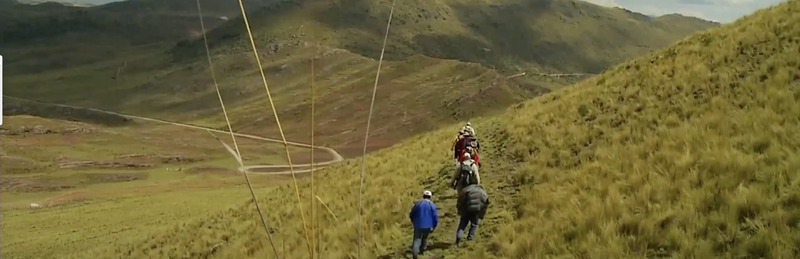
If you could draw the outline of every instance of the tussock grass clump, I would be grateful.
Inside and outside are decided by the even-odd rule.
[[[604,258],[649,257],[741,257],[797,258],[800,237],[800,54],[800,1],[790,1],[717,29],[688,38],[674,46],[612,68],[604,74],[577,85],[512,107],[504,116],[474,121],[483,141],[481,177],[493,202],[476,242],[460,250],[443,245],[431,254],[513,258],[558,256]],[[365,182],[365,258],[402,256],[408,248],[412,232],[406,213],[423,189],[431,189],[442,213],[442,223],[430,241],[452,243],[456,221],[453,192],[448,192],[446,177],[452,170],[449,149],[456,126],[412,138],[367,157],[367,178]],[[193,222],[122,250],[135,256],[183,256],[197,252],[223,257],[247,255],[270,257],[272,253],[251,204],[213,218],[214,234],[204,233],[208,221]],[[319,181],[320,195],[338,216],[338,223],[326,214],[319,219],[322,247],[325,258],[345,258],[355,255],[359,159],[326,168]],[[284,258],[304,258],[306,251],[292,187],[286,185],[261,200]],[[182,245],[200,239],[216,242],[227,236],[226,245],[217,250]],[[300,185],[307,202],[308,183]],[[178,250],[167,248],[178,243]]]

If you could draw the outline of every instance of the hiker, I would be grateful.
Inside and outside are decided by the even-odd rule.
[[[472,154],[474,159],[474,155],[478,153],[479,147],[479,143],[475,137],[473,136],[465,136],[462,140],[460,144],[461,145],[460,150],[460,154],[458,155],[465,153],[466,149],[471,147],[473,150]]]
[[[480,143],[477,138],[473,135],[469,135],[471,136],[466,136],[467,140],[465,142],[465,146],[469,146],[473,147],[476,151],[480,149]]]
[[[454,159],[456,160],[458,159],[460,154],[461,154],[461,145],[463,145],[462,141],[465,136],[463,130],[460,130],[458,135],[453,144]]]
[[[475,149],[471,146],[467,146],[467,148],[460,154],[458,162],[460,163],[464,161],[466,157],[467,156],[464,155],[469,154],[471,158],[473,158],[474,161],[477,166],[480,167],[479,157]]]
[[[480,184],[480,178],[479,174],[478,167],[472,159],[470,153],[465,153],[463,162],[459,163],[452,178],[451,185],[457,192],[460,195],[464,186],[468,186],[470,184]]]
[[[482,186],[478,184],[472,184],[465,187],[457,202],[457,208],[460,219],[456,235],[456,245],[458,245],[462,240],[465,229],[469,223],[470,227],[467,236],[467,240],[469,241],[473,240],[480,221],[484,219],[489,202],[488,195]]]
[[[467,146],[472,146],[477,149],[478,147],[479,149],[479,143],[476,137],[471,135],[467,132],[463,131],[460,132],[463,134],[459,135],[459,136],[454,145],[455,158],[457,158],[463,151]]]
[[[462,142],[464,146],[471,145],[473,145],[477,147],[478,142],[478,138],[474,135],[469,133],[468,131],[464,131],[463,137],[462,138]]]
[[[430,233],[435,230],[438,224],[438,214],[436,206],[431,200],[432,194],[431,192],[427,190],[423,192],[423,199],[415,203],[410,212],[409,217],[411,220],[414,227],[414,231],[412,245],[413,258],[417,258],[418,255],[424,253],[427,247],[427,239]]]
[[[462,128],[461,130],[467,133],[472,136],[476,136],[474,128],[472,127],[470,122],[467,122]]]

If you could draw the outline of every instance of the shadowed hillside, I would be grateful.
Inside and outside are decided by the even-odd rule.
[[[406,137],[436,128],[440,125],[465,120],[484,114],[498,113],[508,105],[546,92],[552,83],[546,81],[532,82],[516,79],[506,79],[504,75],[478,64],[416,56],[404,61],[385,62],[382,67],[381,78],[374,113],[370,151],[393,144]],[[5,94],[48,102],[66,103],[195,124],[217,128],[227,128],[205,61],[192,62],[180,67],[166,67],[152,73],[153,56],[142,56],[128,61],[119,80],[115,79],[119,64],[112,63],[85,67],[80,70],[95,70],[93,74],[75,74],[70,71],[48,73],[44,75],[18,76],[8,81],[8,85],[28,86],[5,89]],[[264,64],[272,94],[288,140],[307,142],[310,132],[310,60],[315,59],[317,143],[333,147],[347,157],[361,153],[366,120],[378,61],[360,56],[344,50],[323,47],[307,46],[303,47],[286,47],[265,55]],[[220,87],[235,130],[265,136],[279,136],[260,76],[249,53],[218,57],[214,61]],[[58,82],[60,87],[54,88],[47,82]],[[91,92],[95,98],[87,99],[86,94]]]
[[[130,0],[91,7],[78,7],[49,2],[34,5],[24,4],[9,4],[0,9],[0,45],[7,65],[6,69],[11,75],[33,73],[57,69],[69,69],[78,65],[100,63],[118,58],[129,57],[131,52],[140,52],[160,53],[166,47],[177,41],[200,35],[196,3],[192,1],[160,0]],[[213,28],[225,22],[222,16],[233,18],[241,14],[237,1],[205,1],[206,9],[204,13],[206,27]],[[247,5],[255,7],[266,6],[279,0],[246,0]]]
[[[508,71],[548,70],[595,73],[619,62],[667,45],[694,32],[718,26],[714,23],[687,17],[673,17],[653,20],[643,15],[616,8],[607,8],[580,1],[563,0],[507,1],[447,0],[433,1],[412,0],[398,1],[394,14],[394,23],[387,48],[386,57],[396,59],[418,54],[441,58],[483,63]],[[287,2],[260,10],[252,15],[252,26],[261,42],[277,43],[312,40],[339,47],[369,57],[378,58],[391,1],[340,0],[326,1],[303,0]],[[228,50],[246,36],[242,23],[230,23],[211,33],[212,46],[223,46]]]
[[[507,258],[560,256],[613,258],[636,257],[734,257],[797,258],[800,232],[800,70],[800,26],[800,1],[792,1],[773,8],[765,9],[732,24],[691,37],[668,48],[614,67],[600,76],[512,107],[505,115],[472,121],[483,140],[481,177],[493,202],[475,243],[457,249],[450,246],[455,228],[454,197],[445,180],[452,169],[448,149],[459,124],[419,136],[368,156],[364,195],[365,258],[398,258],[408,250],[411,232],[406,212],[424,189],[432,190],[440,208],[441,224],[428,242],[438,243],[431,256],[475,256],[479,258]],[[103,246],[82,256],[115,254],[129,256],[253,257],[272,258],[272,251],[251,204],[205,219],[186,223],[123,248]],[[327,168],[317,181],[320,198],[328,204],[338,221],[321,207],[319,219],[320,247],[326,258],[354,257],[357,238],[358,159]],[[298,209],[291,185],[282,187],[260,198],[282,258],[302,258],[307,255]],[[302,184],[304,207],[309,211],[308,183]]]
[[[40,116],[45,118],[58,119],[73,121],[79,121],[108,126],[121,126],[128,125],[131,121],[127,118],[121,116],[97,112],[85,109],[79,109],[41,104],[37,103],[8,97],[4,97],[3,110],[5,116],[24,115]]]
[[[0,20],[4,25],[0,33],[0,46],[15,47],[34,44],[51,43],[57,40],[63,43],[78,43],[82,41],[90,42],[143,44],[164,41],[177,41],[199,33],[197,29],[198,23],[196,4],[194,1],[156,0],[130,0],[89,7],[77,7],[55,2],[48,2],[37,4],[12,4],[0,11]],[[211,28],[224,22],[219,16],[231,16],[230,19],[240,14],[238,1],[207,1],[202,3],[207,9],[204,15],[209,16],[207,24]],[[245,3],[256,8],[281,0],[246,0]]]

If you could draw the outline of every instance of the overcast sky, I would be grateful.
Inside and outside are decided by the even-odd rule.
[[[654,16],[658,16],[666,14],[677,13],[723,23],[733,22],[737,19],[750,14],[758,10],[787,1],[785,0],[583,0],[585,1],[605,6],[621,7],[632,11]]]
[[[724,23],[732,22],[741,17],[752,13],[757,10],[777,4],[787,0],[583,0],[585,1],[605,6],[620,7],[648,15],[657,16],[668,14],[677,13],[689,16],[693,16],[708,20]],[[102,4],[121,0],[71,0],[75,2]]]

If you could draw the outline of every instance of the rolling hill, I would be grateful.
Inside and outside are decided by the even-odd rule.
[[[482,258],[559,257],[700,257],[797,258],[800,241],[800,71],[800,26],[800,0],[759,11],[728,25],[692,36],[671,46],[615,66],[596,77],[508,108],[505,114],[473,120],[483,140],[481,177],[493,202],[475,242],[462,248],[449,247],[455,229],[454,198],[446,180],[452,169],[448,149],[459,124],[416,136],[395,146],[368,155],[364,195],[364,256],[368,258],[401,258],[409,246],[411,231],[406,212],[424,189],[432,190],[440,210],[441,224],[431,238],[433,256],[468,256]],[[243,256],[272,258],[272,251],[251,204],[204,219],[184,223],[160,234],[156,233],[130,245],[110,244],[74,257],[83,258],[101,255],[223,258]],[[359,161],[353,160],[327,168],[318,179],[317,194],[330,208],[330,212],[319,205],[319,249],[328,258],[354,257],[358,238],[357,221]],[[282,258],[304,258],[307,253],[297,206],[309,211],[310,203],[296,204],[291,185],[272,190],[259,202],[269,209],[266,214]],[[302,184],[304,201],[310,201],[308,183]]]
[[[200,32],[196,3],[189,1],[170,1],[134,0],[89,7],[79,7],[53,2],[48,2],[34,5],[26,4],[12,4],[0,9],[0,23],[5,24],[0,30],[0,47],[9,65],[7,70],[13,74],[36,74],[51,70],[66,69],[81,65],[97,63],[124,57],[132,51],[158,53],[167,46],[185,38],[198,36]],[[231,1],[208,1],[204,14],[206,26],[213,28],[225,22],[221,17],[240,15],[238,3]],[[277,1],[267,0],[245,0],[248,4],[256,7],[269,5]]]
[[[173,42],[197,35],[198,20],[196,3],[191,1],[132,0],[116,2],[95,6],[83,7],[70,5],[69,3],[49,2],[34,4],[13,4],[1,11],[3,15],[0,19],[5,25],[0,32],[0,45],[7,47],[18,47],[24,45],[59,42],[64,43],[80,43],[115,40],[116,41],[102,43],[131,44],[135,45],[166,41]],[[203,4],[206,8],[204,15],[210,17],[206,23],[211,28],[222,23],[225,19],[217,19],[221,16],[235,16],[241,14],[237,1],[209,1]],[[281,0],[245,0],[244,2],[256,9],[263,6],[268,6]]]
[[[426,1],[399,1],[386,52],[390,59],[383,65],[370,151],[388,146],[402,139],[446,124],[501,112],[509,105],[552,90],[577,80],[529,75],[507,79],[520,71],[551,73],[572,72],[596,72],[621,60],[639,55],[715,24],[697,19],[676,17],[668,24],[619,9],[605,8],[581,2],[557,0],[532,2]],[[53,10],[38,10],[44,5],[22,6],[12,11],[20,16],[0,33],[0,47],[5,53],[8,71],[5,94],[12,96],[47,102],[84,106],[221,128],[225,127],[206,61],[194,4],[189,1],[130,0],[87,8],[71,8],[50,4]],[[256,36],[269,83],[289,139],[299,141],[308,138],[310,59],[315,59],[320,143],[343,150],[343,154],[357,155],[366,120],[366,109],[375,74],[377,49],[389,8],[388,2],[354,1],[251,1],[245,2]],[[242,24],[235,1],[225,3],[204,1],[204,10],[214,10],[205,19],[217,75],[233,116],[235,130],[267,136],[278,136],[252,55],[241,30]],[[227,22],[220,19],[223,14],[230,18]]]
[[[614,64],[667,45],[694,32],[714,27],[719,24],[694,18],[673,15],[655,19],[619,8],[607,8],[581,1],[563,0],[514,0],[510,1],[488,0],[447,0],[433,1],[412,0],[398,1],[394,14],[394,24],[386,54],[390,58],[399,59],[416,54],[439,58],[481,63],[506,71],[552,71],[586,73],[597,73]],[[341,0],[324,1],[302,0],[285,2],[254,12],[251,24],[260,40],[270,42],[312,41],[348,50],[361,55],[377,59],[379,53],[391,1]],[[225,50],[234,50],[245,35],[243,23],[228,23],[210,33],[211,46],[220,45]]]

